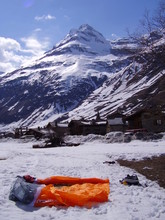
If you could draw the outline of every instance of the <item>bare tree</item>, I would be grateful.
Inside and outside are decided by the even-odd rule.
[[[158,8],[156,10],[154,15],[152,19],[153,19],[153,23],[156,28],[160,29],[164,29],[165,27],[165,0],[160,0],[158,6]]]
[[[165,27],[165,0],[159,0],[158,5],[153,15],[154,16],[150,16],[150,14],[148,10],[147,9],[145,10],[143,18],[140,21],[141,27],[142,27],[144,32],[147,33],[151,33],[152,31],[157,30],[164,29]]]
[[[144,13],[144,15],[142,19],[140,20],[140,24],[143,30],[142,30],[144,34],[148,34],[152,32],[153,30],[153,21],[151,17],[150,16],[149,10],[146,9]]]
[[[160,0],[153,16],[150,16],[150,14],[148,10],[146,9],[142,18],[139,23],[139,27],[132,33],[130,33],[127,29],[127,33],[129,37],[137,42],[139,46],[139,49],[148,46],[152,49],[153,49],[154,39],[155,41],[155,36],[156,30],[158,33],[161,29],[165,29],[165,0]]]

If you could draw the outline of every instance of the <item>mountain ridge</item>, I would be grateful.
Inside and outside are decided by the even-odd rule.
[[[139,91],[144,91],[146,81],[142,75],[148,75],[144,70],[144,66],[150,68],[153,57],[150,52],[146,49],[139,53],[137,44],[134,40],[122,39],[110,42],[105,39],[101,34],[88,25],[81,25],[79,29],[73,30],[60,42],[38,59],[32,62],[31,65],[25,66],[0,78],[0,124],[12,124],[15,126],[33,126],[47,123],[47,122],[62,118],[71,118],[80,117],[93,118],[97,111],[100,111],[101,116],[105,117],[118,109],[128,114],[130,108],[135,108],[138,104],[134,104],[130,97],[137,94],[138,88],[132,95],[130,84],[134,85],[135,88],[139,86]],[[162,38],[157,41],[158,52],[164,43],[160,42]],[[157,66],[163,71],[165,66],[160,67],[158,59],[155,57],[155,63],[158,62]],[[164,51],[164,47],[159,55],[161,58]],[[124,98],[123,93],[124,92],[128,96]],[[144,80],[144,82],[139,83],[139,80]],[[150,62],[148,56],[152,57]],[[139,79],[140,73],[142,77]],[[162,76],[164,79],[164,72]],[[150,87],[148,82],[148,88]]]

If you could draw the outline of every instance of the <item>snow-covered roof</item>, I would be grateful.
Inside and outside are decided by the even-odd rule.
[[[124,124],[122,118],[115,118],[113,119],[109,119],[108,121],[109,125],[123,125]]]
[[[59,123],[58,122],[57,127],[61,127],[66,128],[68,127],[68,124],[64,123],[66,124],[62,123]]]
[[[98,125],[106,125],[107,121],[99,121],[95,123]]]
[[[99,125],[106,125],[107,122],[105,121],[81,121],[81,124],[86,125],[94,125],[92,124]]]
[[[81,124],[86,125],[91,125],[91,122],[89,121],[81,121]]]

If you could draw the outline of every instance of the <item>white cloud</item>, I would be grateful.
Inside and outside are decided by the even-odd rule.
[[[5,71],[10,71],[16,68],[16,66],[20,64],[22,59],[22,55],[18,55],[21,50],[21,46],[20,45],[16,40],[9,38],[0,37],[0,71],[7,72]]]
[[[4,72],[8,72],[13,70],[14,69],[12,64],[7,62],[3,63],[0,62],[0,73],[1,71]]]
[[[10,50],[14,50],[12,49],[16,50],[20,50],[20,45],[16,40],[9,38],[0,37],[0,48],[2,49],[6,48],[4,49]]]
[[[33,31],[36,32],[41,32],[43,30],[41,28],[37,28]]]
[[[48,15],[38,16],[35,17],[35,20],[38,21],[51,20],[57,19],[56,18],[56,17],[49,14]]]
[[[40,55],[44,53],[46,49],[47,50],[49,46],[49,39],[47,38],[43,39],[45,40],[39,41],[35,36],[31,36],[26,38],[21,38],[21,41],[25,44],[25,48],[27,52],[31,52],[34,55]]]
[[[36,38],[38,37],[32,36],[29,37],[20,39],[22,40],[23,46],[17,41],[13,39],[9,38],[0,37],[0,72],[9,72],[14,70],[18,68],[25,63],[30,60],[42,55],[45,51],[49,49],[49,39],[47,38],[45,38],[41,41]]]

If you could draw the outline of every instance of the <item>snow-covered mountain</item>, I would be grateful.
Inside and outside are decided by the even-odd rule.
[[[0,124],[10,124],[16,122],[16,126],[25,125],[31,125],[45,123],[61,117],[60,119],[80,117],[91,118],[95,116],[97,111],[100,111],[101,115],[105,117],[119,108],[126,112],[133,109],[146,103],[145,97],[150,102],[149,97],[155,97],[155,93],[159,94],[160,87],[159,80],[162,84],[161,88],[163,91],[164,69],[164,57],[161,66],[156,54],[161,57],[164,52],[164,34],[159,40],[155,40],[155,45],[153,50],[148,48],[139,54],[137,43],[126,39],[122,39],[111,42],[107,41],[101,34],[88,25],[82,25],[78,30],[73,30],[59,43],[37,60],[28,65],[23,66],[19,69],[0,77]]]

